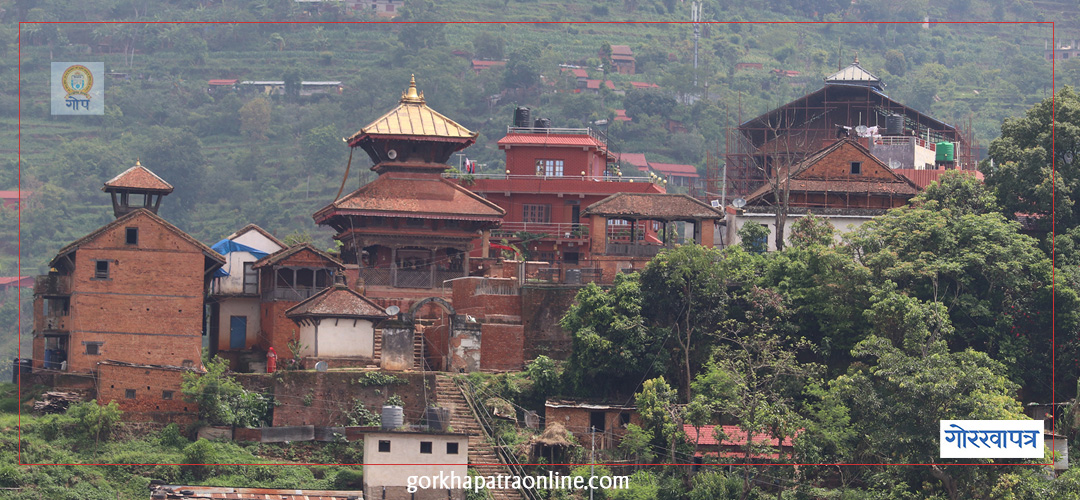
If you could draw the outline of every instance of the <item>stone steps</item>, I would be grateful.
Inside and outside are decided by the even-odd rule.
[[[451,410],[450,425],[455,432],[464,432],[468,433],[469,450],[468,455],[469,467],[484,476],[505,475],[511,475],[509,467],[501,461],[493,446],[486,438],[476,417],[473,413],[461,391],[448,375],[442,374],[436,374],[436,393],[439,404]],[[521,493],[515,490],[492,490],[488,492],[494,500],[523,500]]]

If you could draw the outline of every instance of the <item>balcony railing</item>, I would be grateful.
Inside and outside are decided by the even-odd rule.
[[[497,238],[514,238],[516,234],[522,232],[534,234],[545,234],[552,238],[587,239],[589,227],[585,224],[575,223],[552,223],[530,222],[505,222],[498,228],[492,230],[492,237]]]
[[[364,280],[365,286],[376,286],[402,288],[414,288],[427,289],[441,287],[445,281],[462,277],[465,272],[459,271],[422,269],[417,270],[411,269],[407,270],[393,267],[389,268],[360,268],[360,277]]]
[[[263,301],[274,301],[278,300],[295,301],[302,301],[315,295],[327,287],[282,287],[263,292],[261,296]]]
[[[576,181],[611,182],[627,182],[642,183],[655,182],[655,179],[645,176],[629,176],[607,175],[600,176],[580,175],[571,175],[569,174],[560,176],[552,175],[530,175],[508,174],[476,174],[454,173],[444,173],[442,177],[456,179],[462,178],[476,180],[486,179],[491,180],[531,180],[554,181],[567,180]]]
[[[659,245],[629,244],[621,243],[609,243],[606,246],[606,255],[615,255],[639,257],[653,257],[667,247]]]

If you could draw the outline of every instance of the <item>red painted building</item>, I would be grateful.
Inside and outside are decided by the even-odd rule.
[[[466,185],[470,190],[486,198],[506,211],[501,227],[491,234],[495,242],[505,239],[510,243],[524,246],[529,258],[575,265],[590,259],[588,226],[581,219],[582,212],[590,205],[616,193],[665,193],[661,186],[649,182],[649,178],[623,175],[614,167],[615,156],[608,150],[606,136],[592,129],[528,128],[510,127],[507,135],[498,141],[498,146],[506,152],[506,174],[487,178],[479,176]]]

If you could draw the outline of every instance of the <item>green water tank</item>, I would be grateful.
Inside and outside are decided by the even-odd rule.
[[[938,142],[936,145],[936,162],[953,162],[955,159],[955,151],[954,144],[950,142]]]

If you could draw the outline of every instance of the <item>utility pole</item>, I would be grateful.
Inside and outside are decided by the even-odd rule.
[[[696,1],[692,3],[692,17],[694,37],[694,86],[697,87],[698,83],[698,76],[697,72],[698,68],[698,43],[700,35],[701,8],[702,4]]]

